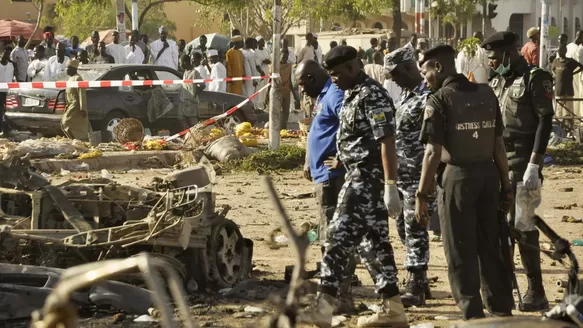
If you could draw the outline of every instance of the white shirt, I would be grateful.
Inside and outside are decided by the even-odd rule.
[[[322,49],[321,45],[318,45],[318,48],[315,50],[315,54],[318,62],[321,63],[322,63]]]
[[[265,74],[268,74],[269,69],[269,65],[263,63],[265,59],[270,59],[270,55],[268,50],[265,48],[263,49],[257,49],[255,50],[255,54],[257,61],[257,65],[261,67],[261,68]]]
[[[39,70],[38,76],[44,76],[44,70],[47,63],[47,59],[34,59],[28,66],[28,68],[27,73],[30,80],[33,80],[37,75],[36,71]]]
[[[259,74],[257,71],[256,66],[257,62],[255,54],[252,50],[248,49],[241,49],[242,52],[244,56],[245,77],[246,76],[258,76]],[[253,82],[251,81],[244,81],[247,82]]]
[[[299,63],[307,59],[316,60],[314,48],[310,45],[305,45],[300,51],[297,56],[297,63]]]
[[[178,63],[179,51],[175,41],[167,39],[169,47],[165,49],[157,60],[158,54],[163,48],[164,43],[160,40],[157,40],[151,43],[150,47],[151,49],[152,59],[155,65],[159,65],[168,67],[178,69]]]
[[[393,101],[393,103],[397,103],[400,98],[402,92],[402,88],[397,85],[392,79],[385,79],[383,86],[388,92],[390,96]]]
[[[295,65],[296,63],[296,55],[294,49],[292,47],[288,47],[288,54],[289,52],[288,59],[288,63]]]
[[[456,68],[458,72],[468,77],[470,73],[473,73],[474,78],[477,83],[488,83],[488,59],[485,52],[485,49],[478,47],[476,50],[476,54],[474,57],[470,57],[465,51],[461,51],[458,55],[456,61]]]
[[[126,52],[123,46],[119,44],[111,43],[106,46],[106,53],[110,55],[114,58],[115,64],[121,64],[125,63]]]
[[[385,79],[385,73],[384,66],[379,64],[368,64],[364,66],[364,72],[369,76],[381,84],[383,84]]]
[[[202,79],[209,79],[210,75],[209,71],[208,71],[207,67],[201,64],[194,69],[201,75]]]
[[[135,50],[133,50],[131,46],[129,44],[124,47],[125,55],[125,63],[132,64],[142,64],[144,60],[144,54],[140,47],[136,45],[135,46]]]
[[[67,66],[68,60],[69,62],[69,57],[65,56],[63,62],[61,63],[58,62],[58,57],[59,56],[55,55],[48,59],[45,67],[43,80],[47,81],[49,80],[53,77],[59,74],[65,70]]]
[[[5,65],[0,64],[0,82],[11,82],[13,81],[14,73],[14,68],[13,63],[9,62]],[[6,91],[9,89],[0,89],[2,91]]]
[[[220,62],[216,62],[218,63],[213,64],[211,68],[210,79],[225,79],[227,74],[225,66]],[[212,81],[214,82],[210,82],[208,86],[208,90],[211,91],[226,92],[226,82],[224,81]]]
[[[29,63],[27,51],[23,48],[17,47],[10,53],[10,59],[18,69],[17,81],[22,82],[27,82],[27,67]]]

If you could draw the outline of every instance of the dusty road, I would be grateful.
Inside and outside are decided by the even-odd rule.
[[[255,244],[253,261],[255,266],[252,278],[262,280],[282,280],[284,275],[284,267],[294,262],[290,248],[270,249],[265,242],[270,231],[278,227],[278,221],[265,193],[262,188],[259,175],[252,173],[219,176],[216,188],[218,205],[227,204],[233,207],[227,216],[240,226],[244,236],[253,240]],[[583,217],[583,176],[581,168],[562,168],[545,168],[546,179],[543,188],[543,203],[538,212],[561,236],[571,241],[575,239],[583,238],[583,223],[573,223],[561,222],[563,216]],[[427,322],[431,322],[437,327],[443,327],[459,321],[460,313],[452,298],[447,278],[447,268],[442,245],[438,242],[432,242],[429,277],[438,277],[438,281],[431,285],[434,299],[429,300],[427,307],[408,309],[411,325]],[[260,317],[246,318],[241,310],[243,306],[250,304],[271,311],[273,307],[266,301],[251,302],[243,300],[226,300],[216,295],[212,297],[197,298],[193,303],[200,303],[192,308],[200,325],[204,327],[256,327]],[[306,221],[317,223],[317,210],[315,198],[304,199],[283,199],[284,203],[293,222],[297,226]],[[300,171],[274,174],[274,182],[280,193],[295,194],[313,192],[313,184],[302,178]],[[566,278],[566,269],[543,256],[542,261],[545,285],[549,300],[553,305],[562,298],[562,292],[555,284],[557,280]],[[156,176],[164,176],[167,172],[148,170],[122,174],[113,172],[115,178],[121,179],[123,183],[146,185]],[[360,265],[357,272],[364,285],[356,289],[357,303],[370,304],[375,301],[371,280],[364,268]],[[397,262],[401,267],[398,278],[405,279],[406,273],[402,267],[405,251],[397,235],[394,221],[391,221],[391,239],[395,252]],[[310,247],[308,269],[315,269],[315,263],[319,260],[320,248],[317,242]],[[80,327],[113,326],[111,318],[102,318],[99,325],[95,320],[83,320]],[[514,261],[518,269],[518,278],[522,292],[526,289],[526,281],[518,256]],[[583,247],[574,247],[577,256],[583,260]],[[355,323],[355,318],[348,318],[344,325],[350,327]],[[128,320],[119,325],[125,327],[136,326]],[[573,192],[561,192],[560,188],[573,187]],[[55,176],[52,182],[60,182],[67,178]],[[565,205],[571,205],[570,209],[555,209]]]

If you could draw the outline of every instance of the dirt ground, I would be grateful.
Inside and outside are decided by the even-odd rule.
[[[277,217],[262,187],[260,175],[254,173],[219,175],[216,187],[217,205],[229,204],[233,207],[227,216],[239,225],[244,236],[254,241],[254,269],[252,278],[260,280],[283,280],[285,266],[293,264],[292,250],[288,247],[275,250],[269,248],[265,241],[271,231],[279,226]],[[559,167],[545,169],[545,182],[543,188],[543,204],[537,212],[563,237],[570,241],[583,237],[583,223],[573,223],[561,222],[562,216],[572,216],[576,218],[583,218],[583,176],[581,167]],[[437,282],[431,285],[434,299],[429,300],[427,307],[407,309],[411,325],[423,323],[432,323],[437,327],[444,327],[460,322],[460,312],[452,298],[447,277],[447,268],[442,243],[432,241],[429,277],[437,277]],[[246,319],[242,308],[246,305],[253,305],[269,311],[273,311],[273,307],[268,301],[258,302],[249,302],[242,300],[227,300],[215,295],[211,297],[197,298],[193,311],[198,322],[202,327],[256,327],[261,315]],[[311,197],[304,199],[284,199],[283,201],[293,222],[297,226],[306,221],[316,224],[318,213],[315,199]],[[542,263],[547,297],[553,305],[562,298],[563,292],[556,285],[557,280],[566,278],[567,269],[543,256]],[[312,183],[302,178],[301,171],[273,174],[274,182],[279,192],[292,195],[312,192],[314,188]],[[371,280],[364,267],[359,266],[357,272],[363,284],[355,290],[356,303],[372,304],[376,301]],[[120,182],[141,185],[147,185],[153,177],[166,175],[168,171],[148,170],[129,173],[112,173]],[[405,250],[397,235],[395,222],[391,220],[390,238],[395,250],[396,261],[400,267],[399,278],[404,280],[406,273],[402,266],[404,262]],[[309,248],[308,269],[315,269],[315,263],[319,261],[320,245],[316,242]],[[99,320],[87,319],[82,321],[81,327],[99,327],[98,321],[113,327],[110,317]],[[518,269],[518,279],[522,291],[526,290],[526,281],[519,258],[515,257],[515,263]],[[348,327],[355,326],[356,317],[351,317],[344,324]],[[577,256],[583,260],[583,247],[574,247]],[[130,319],[118,326],[125,327],[135,326]],[[59,182],[70,177],[55,176],[52,182]],[[568,209],[556,209],[557,206],[579,204]],[[561,192],[560,188],[573,187],[573,192]],[[515,315],[523,315],[519,312],[515,311]]]

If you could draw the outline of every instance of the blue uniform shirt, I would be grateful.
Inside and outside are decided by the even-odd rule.
[[[339,126],[339,116],[344,96],[344,92],[337,88],[337,86],[329,79],[318,97],[317,104],[317,112],[312,122],[308,136],[308,140],[309,164],[311,176],[315,183],[323,183],[334,177],[345,174],[345,170],[342,168],[330,172],[323,162],[331,156],[335,156],[337,152],[336,141],[336,136]]]

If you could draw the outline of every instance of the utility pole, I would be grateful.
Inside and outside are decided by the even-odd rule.
[[[485,38],[486,36],[486,18],[488,14],[487,11],[487,0],[483,0],[482,3],[482,33]]]
[[[558,12],[560,28],[560,32],[561,34],[566,32],[564,28],[565,23],[564,25],[563,11],[562,6],[563,6],[563,2],[564,1],[560,0],[558,2],[559,9],[558,7]]]
[[[282,0],[274,0],[273,15],[274,19],[273,34],[273,38],[272,42],[273,46],[272,59],[272,75],[278,74],[276,78],[271,79],[270,101],[269,114],[269,150],[275,150],[280,148],[280,130],[285,127],[280,127],[281,107],[282,104],[279,90],[280,90],[281,77],[279,79],[280,67],[280,61],[281,15],[281,8]]]
[[[139,28],[139,23],[138,21],[139,17],[138,4],[138,0],[132,0],[132,30],[138,30]]]
[[[117,15],[116,16],[117,26],[117,30],[119,33],[119,39],[120,43],[125,41],[126,39],[125,22],[125,5],[124,0],[116,0]]]
[[[540,35],[540,56],[539,61],[541,64],[545,63],[545,65],[548,61],[547,53],[548,55],[548,49],[550,45],[549,33],[550,17],[550,7],[552,3],[552,0],[541,0],[542,5],[541,16],[542,21]]]

